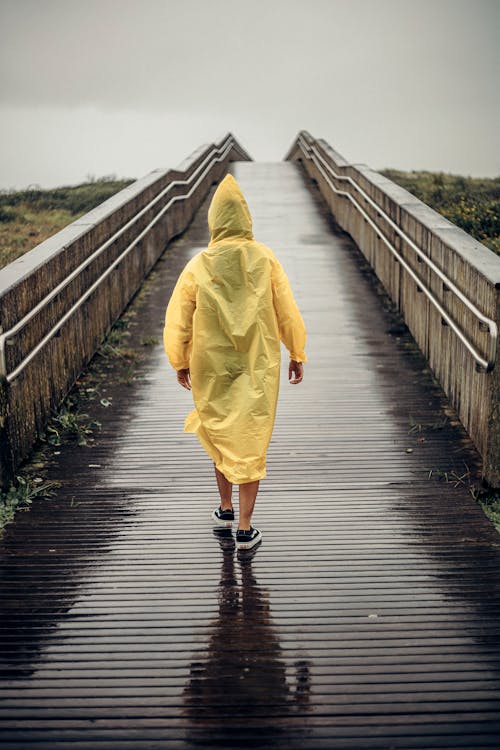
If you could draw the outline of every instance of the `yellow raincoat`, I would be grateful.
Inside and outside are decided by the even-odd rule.
[[[195,409],[186,418],[184,431],[196,433],[201,443],[218,468],[231,483],[240,484],[260,479],[266,475],[266,454],[274,424],[280,378],[280,338],[289,351],[291,359],[305,363],[305,327],[291,291],[288,279],[280,263],[270,249],[254,240],[250,212],[236,180],[229,173],[217,188],[208,211],[208,221],[211,237],[208,247],[190,260],[180,275],[166,310],[164,334],[165,351],[174,370],[189,368]]]

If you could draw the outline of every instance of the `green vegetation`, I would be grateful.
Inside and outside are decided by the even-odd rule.
[[[146,336],[148,337],[144,337],[141,341],[141,346],[152,347],[157,346],[160,342],[159,338],[155,336]]]
[[[8,490],[4,492],[0,492],[0,530],[8,523],[12,521],[17,511],[28,509],[35,497],[50,497],[54,492],[54,488],[58,485],[55,482],[43,484],[43,480],[39,477],[33,479],[23,476],[17,476],[16,481],[11,484]]]
[[[407,190],[496,253],[500,255],[500,176],[495,178],[478,178],[466,177],[439,172],[417,171],[406,172],[393,169],[379,170],[384,175]]]
[[[476,493],[475,497],[480,504],[484,512],[495,526],[498,532],[500,533],[500,493],[493,491],[483,490]]]
[[[46,441],[53,446],[60,446],[62,442],[63,438],[73,439],[77,441],[79,446],[86,446],[93,442],[94,438],[94,430],[100,428],[100,423],[96,420],[86,421],[89,415],[80,413],[78,403],[74,398],[67,397],[58,411],[52,418],[48,424],[45,431],[41,437],[42,441]]]
[[[480,506],[485,514],[491,521],[500,534],[500,493],[490,487],[486,486],[479,481],[477,477],[472,476],[469,467],[464,464],[463,471],[460,473],[455,470],[444,472],[438,469],[430,469],[428,476],[429,479],[433,478],[451,484],[456,488],[462,486],[466,488],[472,497]]]
[[[19,191],[0,191],[0,267],[5,266],[96,206],[131,183],[130,179],[117,180],[114,175],[90,180],[79,185],[63,187],[48,190],[30,189]]]
[[[89,420],[88,414],[80,413],[80,401],[77,392],[73,391],[53,414],[40,438],[40,442],[31,460],[21,467],[15,479],[6,491],[0,491],[0,536],[4,526],[12,521],[18,511],[28,509],[35,498],[47,498],[53,496],[56,488],[60,486],[60,482],[45,482],[43,477],[46,473],[49,454],[60,455],[52,449],[70,442],[76,442],[80,446],[90,446],[94,441],[94,431],[100,429],[100,423],[96,420]]]
[[[30,189],[19,191],[0,191],[0,269],[131,183],[131,179],[118,180],[111,175],[99,178],[90,178],[86,183],[46,190]],[[380,172],[406,189],[495,252],[500,254],[500,178],[472,178],[438,172],[420,171],[407,172],[389,168]]]

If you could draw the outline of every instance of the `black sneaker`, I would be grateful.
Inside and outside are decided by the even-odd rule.
[[[222,510],[219,505],[219,508],[213,511],[212,515],[212,519],[217,525],[222,527],[231,528],[234,520],[234,509],[226,510]]]
[[[236,545],[237,549],[250,549],[262,541],[262,533],[257,529],[251,527],[250,530],[238,530],[236,534]]]

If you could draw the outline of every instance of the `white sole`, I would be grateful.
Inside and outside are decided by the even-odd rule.
[[[258,535],[252,541],[248,542],[240,542],[236,539],[236,545],[237,549],[248,550],[254,547],[262,541],[262,534],[260,531]]]
[[[212,519],[217,526],[223,528],[232,528],[233,521],[229,520],[225,520],[219,519],[214,511],[212,514]]]

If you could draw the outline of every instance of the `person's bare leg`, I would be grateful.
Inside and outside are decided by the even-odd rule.
[[[222,510],[227,510],[232,509],[232,490],[233,486],[232,483],[228,481],[224,475],[219,471],[215,465],[214,465],[219,492],[221,501],[221,506]]]
[[[239,517],[239,523],[238,528],[242,530],[249,530],[251,526],[251,520],[259,486],[259,480],[239,485],[239,506],[240,510]]]

